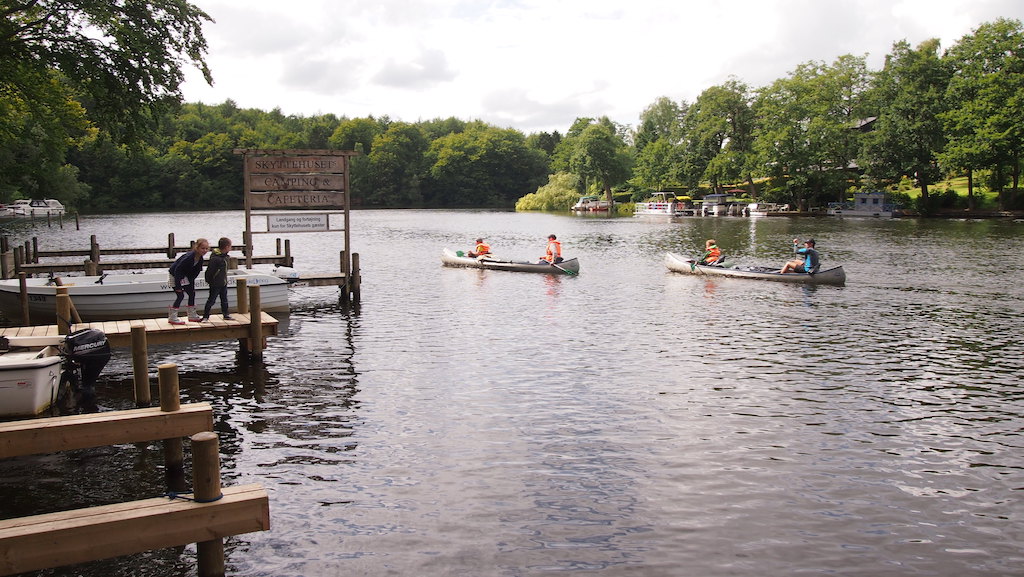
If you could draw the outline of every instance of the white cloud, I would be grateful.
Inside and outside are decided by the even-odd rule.
[[[614,121],[635,125],[641,111],[659,97],[691,101],[702,91],[733,76],[757,88],[785,76],[799,64],[810,60],[830,62],[842,54],[868,55],[869,66],[879,67],[894,42],[905,39],[912,44],[937,36],[946,48],[980,24],[1001,17],[1024,19],[1024,2],[1012,0],[723,0],[717,2],[668,0],[492,0],[376,0],[370,3],[340,3],[324,0],[265,1],[192,0],[218,21],[204,29],[211,48],[207,59],[217,84],[211,89],[192,71],[184,87],[185,100],[217,103],[230,98],[242,106],[306,115],[329,113],[351,117],[375,115],[410,121],[449,117],[479,119],[528,132],[543,130],[565,132],[577,117],[607,115]]]

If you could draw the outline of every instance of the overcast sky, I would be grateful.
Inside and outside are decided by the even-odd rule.
[[[231,99],[243,108],[280,109],[286,115],[385,116],[409,122],[439,118],[479,119],[502,128],[516,128],[526,133],[556,130],[564,134],[576,118],[607,116],[614,121],[636,127],[640,113],[660,96],[691,102],[704,90],[734,76],[756,88],[788,75],[798,64],[810,61],[832,62],[840,54],[866,55],[872,69],[880,68],[894,41],[905,40],[913,45],[932,37],[940,38],[944,50],[982,23],[1005,17],[1024,20],[1024,0],[585,0],[245,0],[191,0],[216,20],[205,27],[214,86],[210,88],[192,68],[183,89],[185,101],[215,104]]]

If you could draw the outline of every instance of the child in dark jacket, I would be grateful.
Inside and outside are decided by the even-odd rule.
[[[224,236],[218,240],[218,247],[212,251],[205,275],[206,280],[209,286],[209,296],[204,309],[204,313],[200,322],[208,322],[211,309],[219,296],[221,303],[221,308],[224,320],[232,320],[229,314],[227,296],[227,264],[228,254],[233,246],[230,239]]]

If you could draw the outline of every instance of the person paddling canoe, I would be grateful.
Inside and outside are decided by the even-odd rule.
[[[805,239],[803,248],[798,247],[800,243],[799,239],[793,239],[794,252],[803,257],[803,258],[791,260],[786,263],[779,272],[784,274],[792,272],[797,273],[808,273],[813,274],[818,271],[820,264],[820,257],[815,248],[815,239]]]

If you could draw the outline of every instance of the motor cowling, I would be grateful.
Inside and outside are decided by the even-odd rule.
[[[97,329],[87,328],[74,331],[66,337],[62,347],[62,352],[67,359],[81,367],[82,375],[82,381],[81,385],[84,391],[92,392],[97,378],[111,357],[111,350],[106,334]]]

